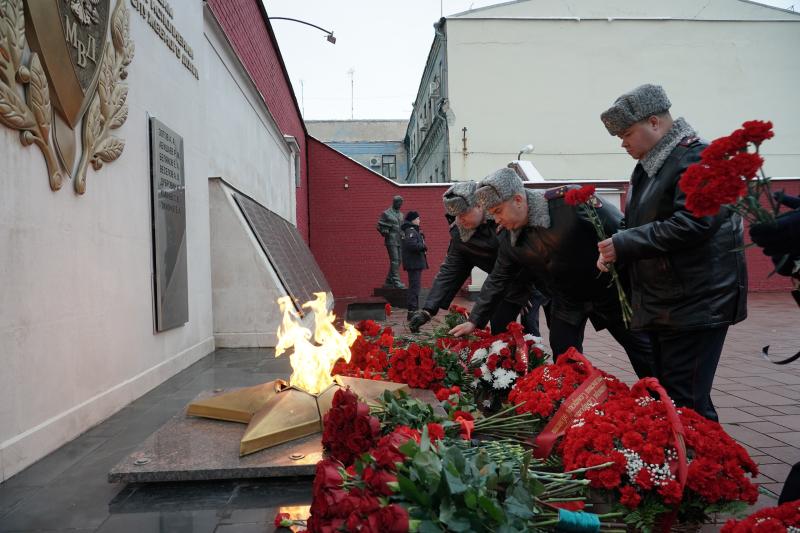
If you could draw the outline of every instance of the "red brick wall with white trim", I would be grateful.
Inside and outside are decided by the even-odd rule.
[[[380,213],[389,206],[394,195],[401,194],[405,201],[401,211],[415,210],[421,213],[422,226],[429,248],[428,260],[431,268],[423,274],[423,287],[429,287],[446,252],[449,240],[440,197],[448,185],[434,186],[398,185],[369,170],[310,136],[308,142],[310,163],[311,249],[332,287],[336,297],[360,297],[371,296],[373,288],[382,286],[388,267],[388,261],[382,238],[374,228]],[[780,276],[766,277],[772,270],[772,262],[754,247],[746,251],[751,291],[788,291],[792,285],[788,279]],[[774,189],[784,188],[788,194],[800,194],[800,180],[775,182]]]
[[[298,230],[307,243],[310,235],[308,216],[307,178],[308,172],[306,161],[306,131],[296,103],[290,82],[284,71],[280,54],[271,37],[271,32],[257,4],[261,0],[208,0],[208,5],[260,93],[282,134],[295,136],[300,147],[301,175],[301,186],[296,189],[296,213]]]
[[[308,142],[309,153],[311,249],[337,298],[371,296],[374,288],[382,286],[388,270],[388,256],[381,236],[375,228],[381,212],[391,205],[393,196],[400,194],[404,198],[403,213],[413,210],[420,213],[421,225],[428,247],[428,261],[430,268],[423,273],[422,286],[429,287],[445,256],[449,242],[449,233],[445,219],[441,196],[450,184],[434,185],[399,185],[366,168],[310,136]],[[407,282],[406,272],[400,271],[403,282]]]

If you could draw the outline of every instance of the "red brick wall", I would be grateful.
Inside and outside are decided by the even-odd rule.
[[[382,286],[388,270],[388,258],[382,237],[375,228],[381,212],[391,205],[393,196],[400,194],[404,198],[403,213],[413,210],[420,213],[421,225],[428,247],[428,261],[430,268],[423,273],[422,287],[429,287],[446,254],[449,238],[441,197],[449,184],[435,185],[398,185],[373,172],[313,138],[308,137],[309,156],[311,249],[337,298],[371,296],[374,288]],[[401,270],[401,277],[406,284],[407,280],[405,272]]]
[[[295,136],[301,151],[301,187],[297,188],[297,228],[307,243],[310,237],[308,214],[308,173],[306,155],[307,148],[305,127],[273,33],[259,6],[260,0],[208,0],[208,5],[223,29],[227,37],[265,101],[268,108],[283,134]]]
[[[423,287],[429,287],[446,252],[449,238],[444,219],[441,196],[447,186],[407,185],[400,186],[374,173],[313,138],[308,137],[311,216],[311,248],[337,298],[370,296],[374,287],[382,286],[388,267],[388,261],[382,238],[374,228],[380,213],[389,206],[394,195],[399,194],[404,197],[403,213],[413,209],[420,212],[423,228],[429,248],[428,259],[430,267],[423,275]],[[772,269],[772,263],[755,247],[747,250],[750,289],[754,291],[782,291],[790,289],[789,279],[779,276],[766,277]],[[800,194],[800,180],[775,182],[775,190],[782,188],[789,194]]]

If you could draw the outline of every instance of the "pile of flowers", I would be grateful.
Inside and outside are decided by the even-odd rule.
[[[379,324],[369,319],[356,324],[356,329],[361,333],[351,347],[351,357],[349,363],[341,359],[333,366],[332,374],[376,380],[390,381],[407,384],[411,387],[434,390],[455,385],[463,385],[466,381],[463,362],[449,346],[458,342],[451,339],[437,338],[430,342],[412,342],[405,345],[399,344],[390,327],[381,328]]]
[[[607,493],[626,513],[625,522],[650,532],[657,521],[671,518],[685,523],[701,523],[717,512],[739,512],[748,503],[755,503],[757,490],[746,474],[757,475],[757,466],[742,447],[726,434],[719,424],[702,418],[690,409],[684,408],[676,412],[671,402],[654,378],[646,378],[635,385],[629,395],[620,394],[589,412],[566,432],[561,450],[565,469],[608,465],[585,474],[594,488]],[[647,390],[658,390],[666,401],[654,399]]]
[[[721,533],[797,533],[800,529],[800,499],[774,507],[763,509],[754,513],[743,520],[730,520],[721,528]]]
[[[356,339],[350,349],[351,357],[349,363],[341,359],[333,366],[332,374],[377,380],[385,380],[389,359],[389,352],[395,341],[393,330],[389,327],[382,328],[379,324],[371,320],[365,320],[357,323],[355,327],[361,334]]]
[[[384,413],[395,413],[383,419],[383,436],[368,450],[356,456],[354,464],[347,466],[330,456],[318,463],[313,488],[311,514],[306,525],[310,532],[357,531],[383,532],[430,531],[497,531],[520,532],[577,521],[589,522],[599,530],[603,526],[599,520],[617,515],[599,516],[561,510],[557,507],[579,508],[588,481],[571,479],[582,472],[556,473],[544,470],[521,447],[500,442],[490,442],[474,447],[459,434],[451,437],[441,424],[429,422],[431,411],[423,407],[417,411],[422,415],[416,420],[407,419],[414,410],[409,402],[398,406],[383,406]],[[460,402],[458,391],[450,389],[445,402],[456,408]],[[280,515],[275,520],[276,525],[291,526],[300,524]],[[415,423],[421,430],[397,423],[405,419]],[[398,401],[387,392],[383,397],[391,402]],[[326,419],[325,432],[332,420]]]
[[[337,364],[338,373],[403,382],[415,389],[433,389],[439,405],[433,405],[414,397],[416,393],[385,391],[370,407],[349,390],[338,390],[323,421],[323,442],[327,458],[318,464],[308,531],[373,532],[457,530],[527,531],[569,526],[568,521],[592,522],[592,528],[632,527],[647,533],[674,523],[701,523],[716,513],[735,513],[756,500],[757,492],[749,477],[757,474],[757,467],[745,451],[718,425],[685,408],[676,410],[656,379],[644,379],[631,389],[612,376],[594,368],[582,354],[571,348],[553,364],[544,365],[548,353],[540,339],[525,335],[517,324],[498,337],[484,330],[465,340],[445,336],[413,341],[397,339],[391,330],[368,320],[356,325],[362,334],[352,348],[352,362]],[[602,518],[621,517],[625,524],[610,524],[589,513],[568,514],[583,507],[589,488],[612,504],[612,513]],[[287,517],[276,517],[276,525],[301,525]],[[766,515],[756,523],[772,524]],[[782,509],[782,518],[794,514]]]

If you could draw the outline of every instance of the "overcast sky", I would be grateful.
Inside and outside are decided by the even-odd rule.
[[[351,119],[351,77],[348,71],[353,70],[352,117],[356,119],[405,119],[409,117],[433,37],[433,25],[440,17],[502,2],[500,0],[264,0],[268,15],[300,19],[333,31],[337,41],[335,45],[329,44],[321,31],[295,22],[275,20],[272,24],[298,100],[306,119]],[[784,8],[793,5],[800,12],[800,0],[769,0],[762,3]]]

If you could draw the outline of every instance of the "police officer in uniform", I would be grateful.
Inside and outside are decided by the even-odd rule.
[[[452,301],[475,267],[488,273],[492,271],[497,257],[499,242],[497,235],[498,228],[494,220],[487,218],[484,209],[475,202],[476,181],[454,183],[443,195],[443,202],[448,217],[453,220],[449,230],[451,237],[447,255],[441,265],[422,309],[412,313],[408,326],[415,333],[441,309],[448,309]],[[525,332],[536,336],[540,336],[538,320],[539,309],[544,298],[535,288],[531,279],[523,273],[514,280],[491,316],[490,322],[493,334],[503,333],[522,311],[522,322]]]
[[[655,375],[677,405],[689,407],[711,420],[719,420],[709,394],[728,328],[746,317],[747,276],[743,248],[743,225],[739,216],[724,207],[717,216],[694,217],[685,209],[686,196],[677,184],[688,166],[698,161],[706,145],[683,118],[673,119],[669,111],[671,104],[663,88],[647,83],[621,96],[600,117],[609,134],[620,137],[622,146],[637,163],[632,175],[625,216],[625,228],[599,244],[598,268],[605,270],[607,264],[618,262],[630,275],[633,314],[632,329],[647,332],[653,345]]]

